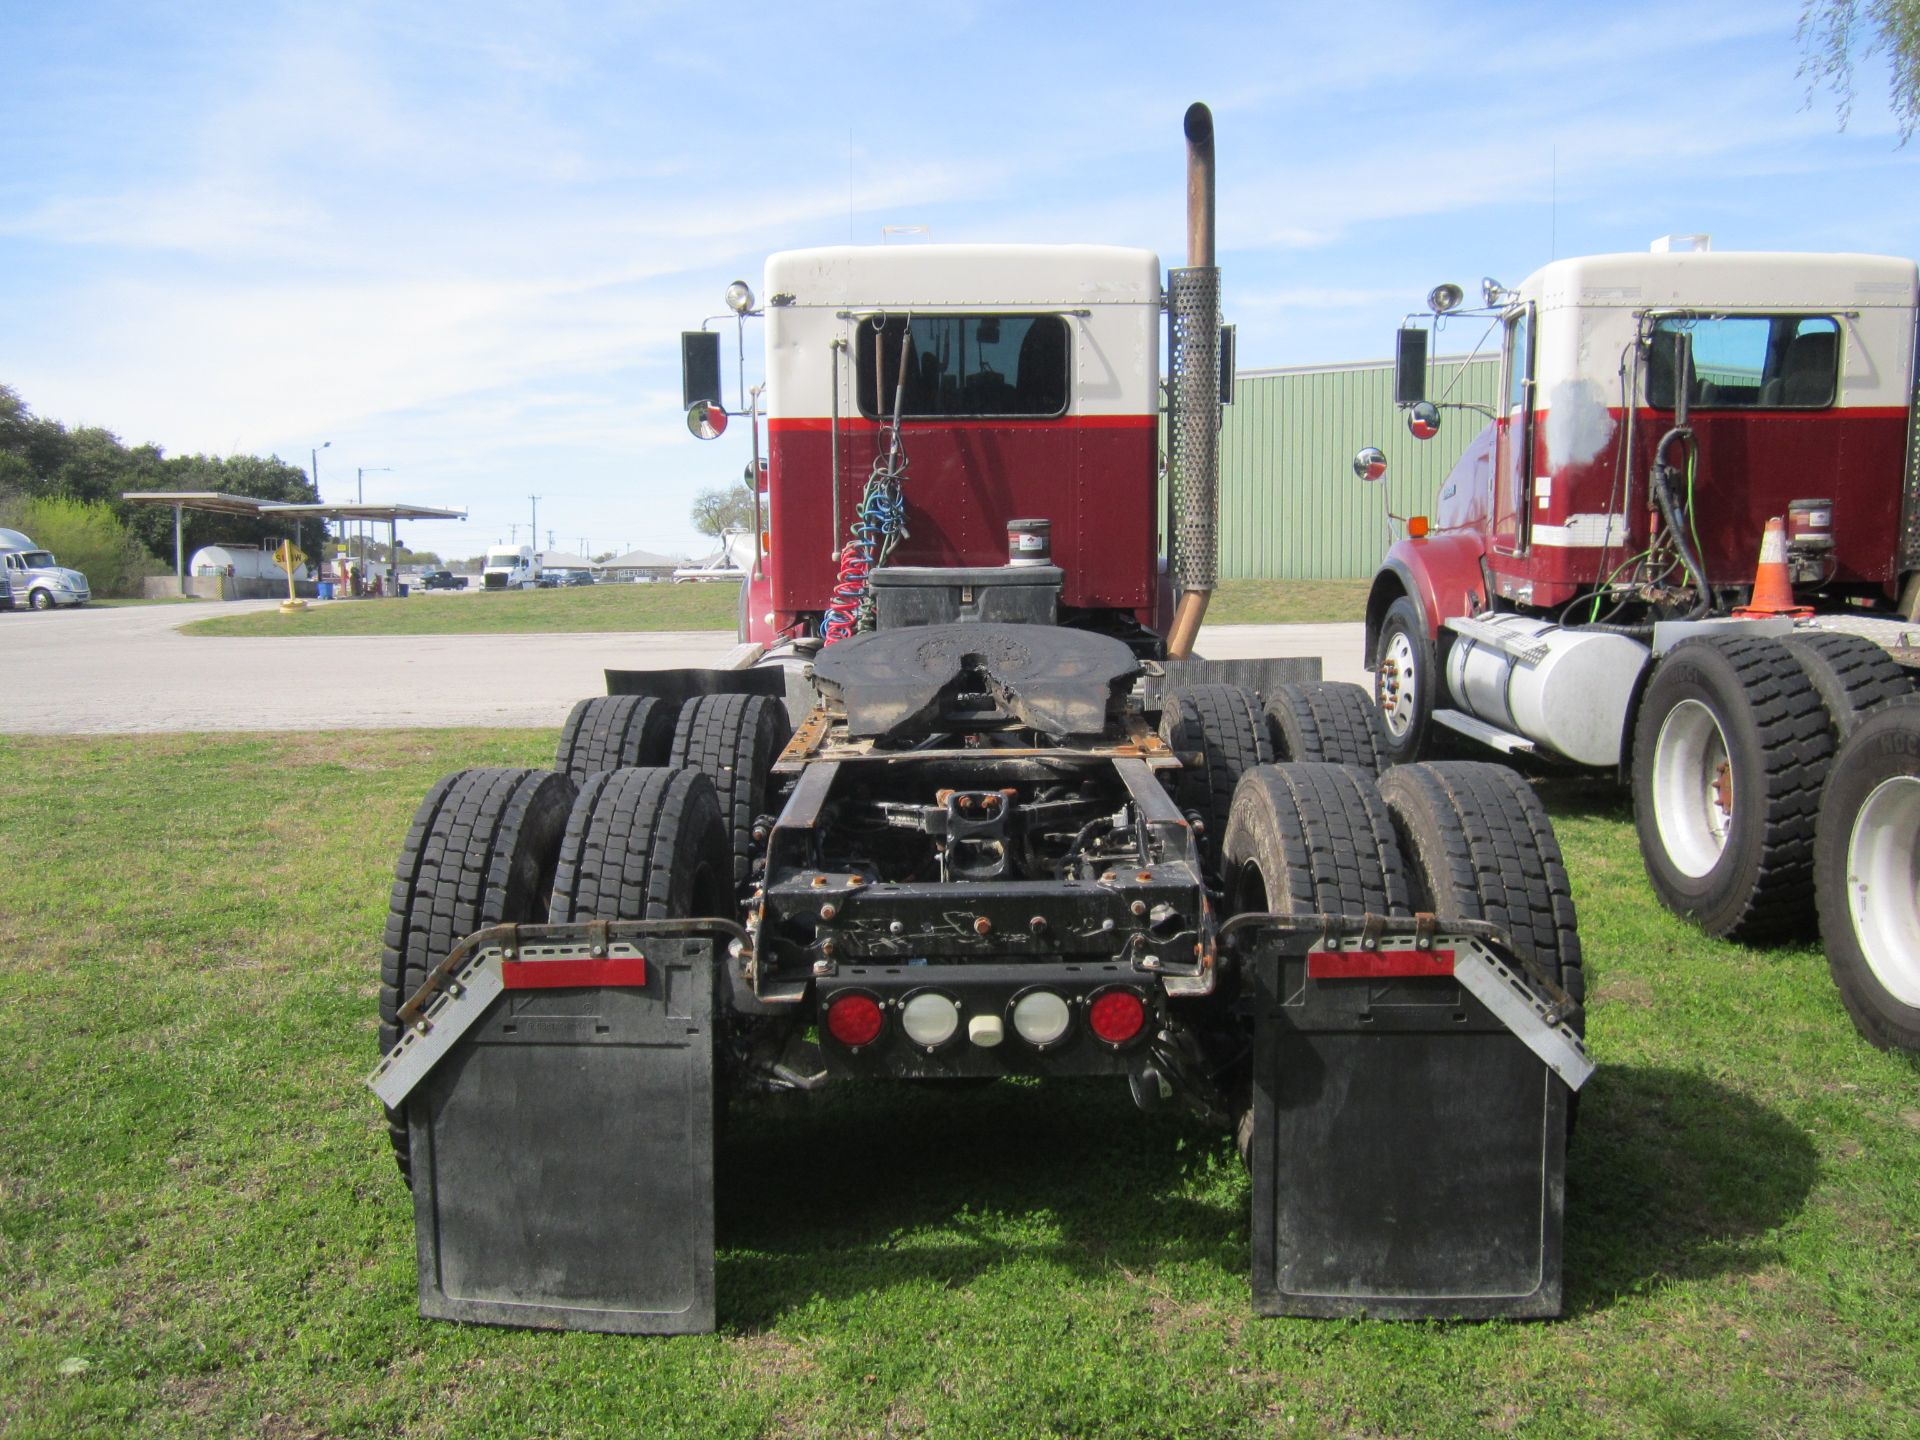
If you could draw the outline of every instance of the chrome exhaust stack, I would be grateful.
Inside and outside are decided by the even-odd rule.
[[[1172,566],[1178,597],[1167,641],[1169,658],[1188,658],[1218,576],[1218,448],[1221,392],[1220,279],[1215,260],[1215,163],[1213,121],[1207,105],[1195,102],[1186,112],[1184,127],[1188,145],[1188,266],[1170,270],[1168,278],[1169,355],[1169,482],[1173,509]]]

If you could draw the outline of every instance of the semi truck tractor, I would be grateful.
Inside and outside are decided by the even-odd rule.
[[[1093,246],[847,247],[773,255],[761,299],[736,281],[719,325],[684,336],[691,429],[709,437],[740,421],[752,430],[759,513],[740,651],[714,669],[609,672],[609,693],[573,707],[552,769],[472,769],[442,779],[421,804],[398,861],[382,955],[380,1095],[413,1197],[422,1312],[458,1320],[657,1333],[715,1325],[715,1118],[727,1105],[847,1083],[1107,1076],[1141,1107],[1180,1106],[1235,1137],[1250,1168],[1252,1297],[1263,1314],[1549,1316],[1560,1306],[1565,1150],[1573,1093],[1586,1077],[1581,954],[1565,869],[1541,804],[1508,768],[1472,762],[1404,766],[1377,780],[1377,718],[1363,688],[1317,684],[1317,661],[1208,662],[1192,652],[1215,572],[1215,458],[1223,385],[1210,113],[1188,111],[1189,263],[1165,274],[1149,251]],[[766,378],[728,404],[719,387],[721,330],[764,331]],[[1164,418],[1172,513],[1157,497]]]
[[[1395,389],[1414,437],[1431,438],[1450,410],[1473,416],[1479,431],[1441,488],[1431,516],[1414,517],[1377,572],[1365,611],[1368,657],[1389,760],[1414,761],[1456,741],[1616,772],[1632,789],[1640,847],[1652,885],[1665,905],[1716,935],[1756,941],[1801,936],[1813,926],[1816,816],[1835,753],[1872,710],[1911,691],[1920,600],[1920,480],[1915,447],[1916,266],[1909,260],[1866,255],[1715,253],[1705,236],[1686,245],[1552,262],[1511,291],[1488,279],[1476,308],[1450,283],[1430,293],[1427,318],[1401,328]],[[1885,942],[1878,960],[1832,967],[1850,1012],[1877,1043],[1920,1044],[1920,999],[1907,954]],[[1432,328],[1465,318],[1499,348],[1498,398],[1490,408],[1451,401],[1459,375],[1428,366]],[[1911,874],[1903,885],[1876,884],[1852,906],[1894,915],[1867,928],[1917,933]],[[1354,461],[1362,480],[1379,480],[1386,456],[1371,446]]]

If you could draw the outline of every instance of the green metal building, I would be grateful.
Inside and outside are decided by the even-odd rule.
[[[1431,513],[1442,481],[1488,419],[1472,411],[1444,408],[1439,436],[1424,442],[1413,439],[1393,401],[1393,363],[1385,362],[1243,371],[1236,373],[1234,403],[1225,409],[1220,451],[1220,574],[1222,578],[1365,578],[1373,573],[1389,544],[1404,533],[1404,525],[1386,520],[1387,509],[1401,516]],[[1491,407],[1498,384],[1498,358],[1440,357],[1432,362],[1428,387],[1433,397]],[[1390,460],[1387,479],[1369,485],[1355,478],[1351,464],[1355,452],[1367,445],[1379,446]]]

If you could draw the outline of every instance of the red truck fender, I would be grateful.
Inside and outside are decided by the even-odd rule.
[[[1481,566],[1485,543],[1478,534],[1455,532],[1399,540],[1389,551],[1373,583],[1367,603],[1365,625],[1366,666],[1371,670],[1384,616],[1395,599],[1411,595],[1438,653],[1440,626],[1445,619],[1473,613],[1485,604],[1487,587]]]

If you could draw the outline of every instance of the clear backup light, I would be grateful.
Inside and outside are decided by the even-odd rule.
[[[901,1015],[901,1025],[908,1038],[918,1045],[928,1048],[940,1046],[950,1040],[958,1030],[960,1013],[958,1004],[948,996],[930,991],[918,994],[906,1002]]]
[[[1039,1048],[1053,1044],[1065,1036],[1071,1021],[1070,1008],[1062,997],[1050,991],[1036,990],[1024,995],[1014,1004],[1011,1017],[1013,1027],[1023,1040]]]

